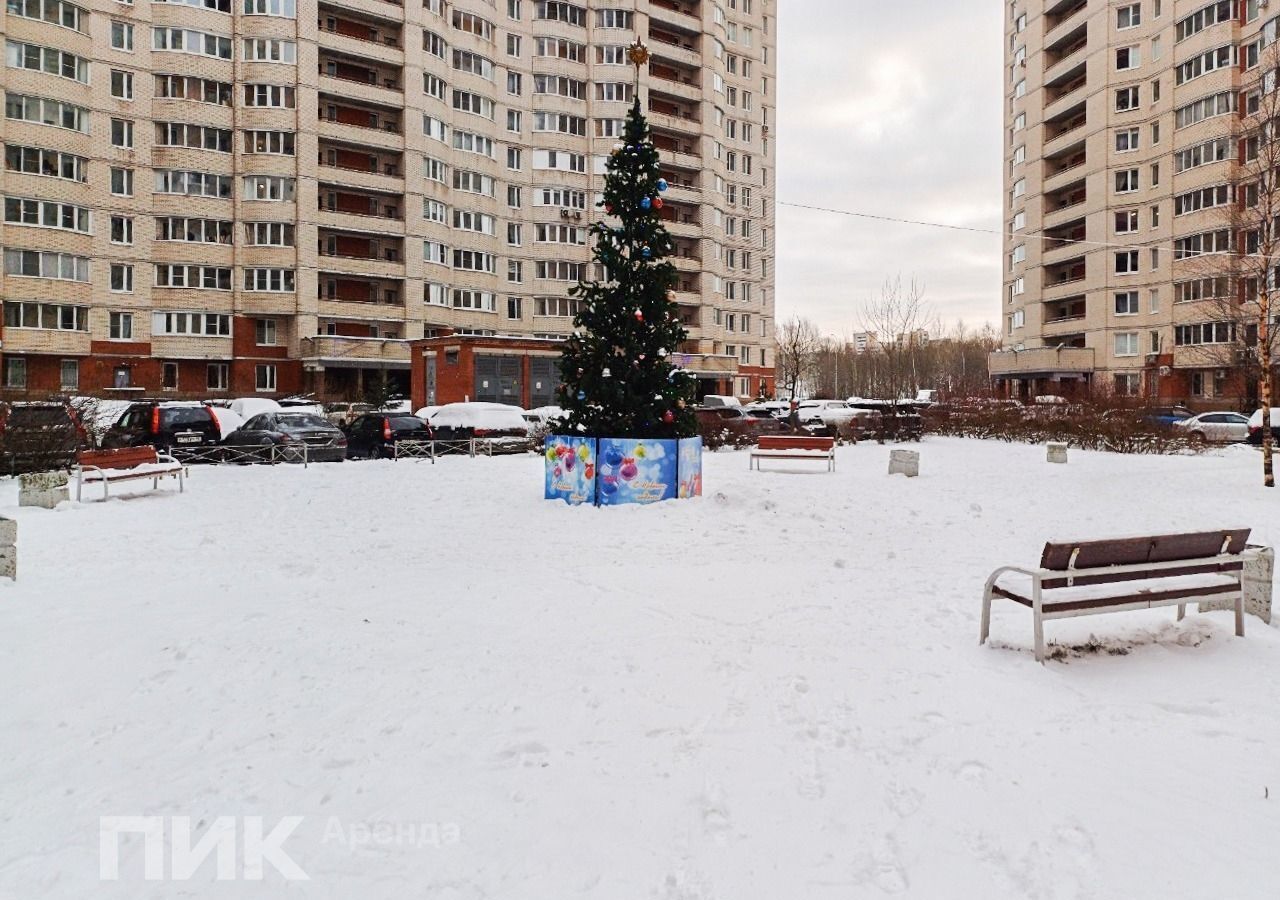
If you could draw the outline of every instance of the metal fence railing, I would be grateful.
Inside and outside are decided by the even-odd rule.
[[[309,447],[304,443],[279,445],[249,445],[245,446],[215,445],[196,447],[176,447],[171,451],[174,458],[185,464],[263,464],[300,463],[305,467],[309,466]]]
[[[397,460],[409,458],[414,459],[430,459],[434,465],[436,456],[435,442],[427,440],[398,440],[393,445],[393,458]]]

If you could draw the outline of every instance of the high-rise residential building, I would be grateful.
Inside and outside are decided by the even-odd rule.
[[[445,333],[554,338],[572,331],[572,284],[593,272],[589,233],[605,168],[636,86],[625,48],[639,38],[652,55],[638,73],[640,94],[670,187],[662,209],[675,245],[680,314],[690,331],[684,362],[713,386],[749,395],[773,383],[773,232],[776,0],[27,0],[8,0],[5,16],[3,223],[2,387],[8,397],[66,392],[206,396],[308,391],[329,397],[355,396],[375,377],[407,389],[411,340]]]
[[[990,358],[991,377],[1013,397],[1106,393],[1210,405],[1236,405],[1252,388],[1233,363],[1247,348],[1247,335],[1224,310],[1245,286],[1208,254],[1230,254],[1248,244],[1246,231],[1233,222],[1249,201],[1241,166],[1250,126],[1245,119],[1257,110],[1266,57],[1275,53],[1276,19],[1263,0],[1111,0],[1010,0],[1005,7],[1004,209],[1003,348]]]

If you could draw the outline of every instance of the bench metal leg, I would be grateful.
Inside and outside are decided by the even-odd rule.
[[[1186,612],[1186,604],[1178,604],[1177,609],[1177,621],[1181,621],[1185,618]]]
[[[984,594],[981,618],[980,637],[980,645],[985,644],[989,637],[990,627],[992,596],[991,590],[988,587]]]
[[[1244,626],[1244,604],[1243,591],[1236,598],[1234,607],[1235,615],[1235,632],[1236,636],[1243,637],[1245,633]]]
[[[1045,660],[1045,648],[1043,622],[1043,614],[1041,590],[1038,579],[1033,586],[1033,608],[1035,657],[1036,661],[1043,664]]]

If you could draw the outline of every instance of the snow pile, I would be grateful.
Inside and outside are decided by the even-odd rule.
[[[1275,836],[1280,833],[1280,632],[1250,617],[1247,638],[1233,637],[1231,613],[1195,613],[1176,624],[1172,608],[1047,623],[1052,662],[1032,662],[1030,614],[1007,600],[995,606],[991,647],[977,645],[982,582],[998,564],[1034,565],[1045,539],[1247,525],[1261,544],[1280,539],[1275,496],[1262,493],[1257,452],[1237,448],[1201,457],[1124,457],[1073,450],[1069,466],[1046,465],[1041,447],[926,438],[920,478],[887,477],[888,446],[840,447],[838,473],[748,472],[746,453],[707,454],[702,500],[599,511],[542,501],[540,456],[194,469],[186,494],[155,493],[52,511],[16,507],[16,484],[0,481],[0,514],[19,519],[21,581],[0,584],[0,811],[0,897],[43,898],[509,898],[993,898],[1268,898],[1276,896]],[[212,858],[186,883],[144,881],[142,839],[122,840],[119,881],[99,882],[99,816],[188,816],[196,838],[219,816],[304,817],[282,847],[311,880],[287,885],[270,864],[263,882],[216,883]]]
[[[515,406],[496,403],[475,402],[445,404],[431,415],[429,421],[434,427],[455,428],[472,428],[492,431],[505,430],[523,430],[527,427],[523,415],[523,410]]]

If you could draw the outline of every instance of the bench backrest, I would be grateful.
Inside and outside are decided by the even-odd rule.
[[[1239,554],[1245,549],[1251,528],[1073,542],[1049,542],[1044,546],[1040,568],[1053,571],[1172,562],[1180,560],[1200,560],[1226,554]],[[1140,579],[1148,576],[1141,572],[1104,574],[1072,578],[1072,584],[1081,585]],[[1161,575],[1195,574],[1241,568],[1237,562],[1160,570]],[[1068,583],[1068,578],[1044,580],[1045,588],[1062,587]]]
[[[817,450],[826,451],[834,448],[834,439],[829,437],[762,436],[758,440],[758,447],[762,450]]]
[[[103,469],[125,469],[158,462],[156,450],[150,446],[135,447],[101,450],[92,450],[80,451],[77,455],[78,462],[83,466],[91,466]]]

